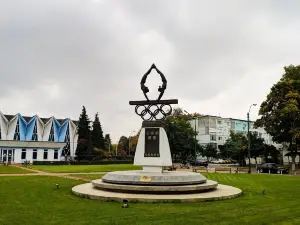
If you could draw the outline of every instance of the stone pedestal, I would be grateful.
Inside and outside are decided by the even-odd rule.
[[[143,171],[146,172],[163,173],[163,166],[171,166],[172,164],[171,154],[167,135],[163,127],[143,127],[140,133],[136,150],[134,161],[134,165],[138,165],[143,166]]]
[[[163,167],[159,166],[143,166],[143,172],[148,173],[152,172],[155,173],[162,173],[163,171]]]

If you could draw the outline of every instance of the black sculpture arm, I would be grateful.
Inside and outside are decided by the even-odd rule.
[[[162,86],[159,86],[158,90],[160,93],[158,98],[156,99],[159,100],[162,98],[162,97],[167,86],[167,81],[165,77],[162,73],[162,72],[157,69],[155,65],[156,64],[152,64],[152,65],[148,71],[144,74],[141,80],[141,90],[142,90],[144,95],[148,102],[149,100],[147,93],[149,92],[149,88],[146,86],[145,85],[147,77],[154,68],[161,77],[163,84],[162,82]]]

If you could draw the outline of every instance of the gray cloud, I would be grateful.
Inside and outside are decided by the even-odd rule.
[[[81,105],[85,105],[91,118],[98,112],[105,132],[110,133],[115,140],[122,134],[128,135],[133,130],[137,130],[141,123],[140,118],[134,114],[134,108],[128,105],[128,100],[139,100],[143,98],[139,85],[141,77],[154,62],[168,79],[167,97],[179,99],[180,105],[189,111],[232,117],[244,118],[250,103],[262,103],[272,84],[278,80],[283,72],[283,65],[298,64],[300,57],[298,53],[300,33],[299,1],[207,1],[146,1],[62,0],[24,1],[18,0],[0,1],[0,107],[3,113],[15,113],[20,112],[25,115],[39,114],[43,116],[69,117],[77,119],[81,110]],[[155,92],[160,81],[156,75],[149,76],[148,85],[151,89],[151,97],[157,97]],[[253,110],[252,118],[256,118],[258,108]]]

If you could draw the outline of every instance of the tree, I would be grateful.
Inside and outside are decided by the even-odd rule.
[[[235,133],[231,131],[229,139],[227,139],[225,145],[220,148],[222,149],[219,149],[223,151],[223,155],[224,154],[228,155],[226,156],[232,159],[237,160],[240,165],[241,166],[245,166],[245,158],[247,154],[247,144],[248,142],[246,136],[242,133]]]
[[[255,159],[256,167],[257,165],[257,159],[261,154],[264,149],[265,145],[264,144],[264,139],[260,137],[259,136],[257,132],[250,132],[250,136],[251,144],[251,150],[250,148],[251,157]]]
[[[93,128],[91,134],[91,138],[93,147],[95,148],[104,150],[105,148],[105,144],[104,140],[103,133],[101,125],[99,118],[98,113],[96,113],[94,122],[93,123]]]
[[[196,153],[197,155],[202,152],[202,147],[197,143],[199,142],[195,142],[195,132],[188,121],[183,118],[176,117],[170,116],[165,121],[165,128],[169,141],[172,156],[175,162],[176,161],[178,157],[182,159],[180,160],[187,161],[191,158],[195,159],[195,144],[196,146]]]
[[[264,157],[265,162],[279,163],[279,161],[280,151],[276,149],[277,148],[273,145],[264,144],[263,148],[261,152],[261,153]]]
[[[109,134],[105,134],[104,141],[104,145],[105,145],[104,149],[107,151],[111,152],[112,151],[111,146],[111,139]]]
[[[280,80],[280,81],[273,85],[268,95],[266,100],[261,104],[259,114],[262,117],[256,121],[255,124],[256,127],[263,127],[272,137],[274,142],[281,143],[288,143],[288,150],[292,158],[292,169],[295,170],[295,159],[298,153],[298,146],[300,142],[300,110],[299,106],[300,102],[300,66],[295,66],[291,65],[285,68],[284,66],[285,73]]]
[[[117,148],[118,155],[124,156],[128,155],[129,140],[128,139],[126,136],[121,136],[118,143]]]
[[[87,158],[91,151],[90,146],[90,121],[88,117],[86,111],[86,109],[83,105],[81,116],[80,114],[79,121],[77,130],[78,138],[76,151],[76,155],[78,160],[85,159]]]
[[[182,108],[177,107],[173,109],[171,116],[168,117],[172,117],[174,119],[185,119],[185,120],[197,117],[199,117],[202,115],[200,114],[195,112],[190,114],[186,113]]]
[[[215,145],[214,147],[214,145],[210,143],[206,145],[204,150],[203,152],[203,156],[207,157],[207,161],[209,161],[213,158],[216,158],[217,156],[217,149]]]
[[[137,135],[133,136],[131,136],[128,138],[129,142],[130,151],[130,155],[134,155],[137,145],[139,136]]]
[[[116,152],[117,144],[111,144],[111,153],[112,155],[116,155]]]

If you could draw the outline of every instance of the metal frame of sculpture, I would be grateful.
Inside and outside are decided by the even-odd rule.
[[[146,99],[147,100],[139,101],[130,101],[129,104],[131,105],[135,105],[135,113],[141,117],[144,121],[161,121],[165,120],[167,116],[171,115],[172,111],[172,107],[171,104],[178,104],[178,100],[176,99],[162,100],[161,99],[167,87],[167,81],[163,73],[159,70],[157,68],[153,63],[152,65],[148,71],[144,74],[141,80],[141,89]],[[147,95],[148,91],[149,93],[149,88],[145,85],[148,75],[150,74],[153,69],[161,76],[162,84],[158,89],[159,95],[157,99],[158,100],[150,100]]]

